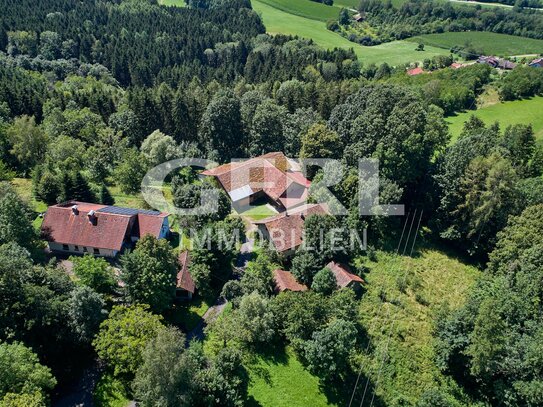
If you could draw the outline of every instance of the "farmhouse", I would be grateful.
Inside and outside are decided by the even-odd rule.
[[[180,267],[177,277],[176,298],[180,299],[184,299],[191,300],[195,292],[196,288],[195,284],[189,270],[190,262],[190,255],[188,251],[184,251],[180,253],[178,260]]]
[[[202,175],[215,177],[230,197],[234,208],[238,210],[244,210],[252,203],[260,200],[264,200],[271,204],[280,212],[297,207],[306,203],[310,181],[306,179],[297,163],[293,160],[289,159],[281,152],[273,152],[241,162],[234,162],[211,169],[203,171]]]
[[[410,76],[414,76],[422,74],[426,73],[425,72],[422,67],[418,67],[407,70],[407,74]]]
[[[464,67],[468,66],[468,64],[459,63],[457,62],[453,62],[450,66],[450,68],[455,69],[460,69]]]
[[[337,263],[333,261],[327,264],[326,268],[330,269],[335,276],[338,287],[342,288],[349,287],[357,292],[361,290],[362,285],[365,284],[364,280],[358,276],[350,272],[347,266]]]
[[[487,56],[480,56],[477,61],[477,63],[481,64],[485,64],[489,65],[494,68],[497,68],[499,63],[499,59],[497,57]]]
[[[307,286],[303,285],[296,281],[295,277],[290,272],[279,269],[273,270],[273,277],[275,285],[275,290],[277,293],[287,291],[299,292],[308,290]]]
[[[480,56],[476,63],[485,64],[486,64],[494,68],[509,70],[514,69],[517,65],[517,64],[510,61],[492,56]]]
[[[156,211],[125,208],[82,202],[71,201],[66,203],[50,206],[45,214],[41,230],[42,236],[48,243],[50,251],[54,252],[72,254],[81,254],[88,253],[98,256],[113,258],[117,256],[123,249],[132,247],[135,242],[145,235],[149,234],[157,238],[168,238],[169,231],[168,214]]]
[[[363,13],[357,13],[352,16],[353,20],[357,22],[361,22],[364,21],[365,17]]]
[[[530,67],[539,68],[543,68],[543,58],[539,58],[534,60],[529,64]]]
[[[328,207],[324,204],[307,204],[302,206],[262,220],[254,222],[258,227],[259,231],[263,237],[270,241],[278,252],[288,256],[292,255],[295,251],[303,242],[303,230],[306,217],[313,215],[322,215],[329,214]]]

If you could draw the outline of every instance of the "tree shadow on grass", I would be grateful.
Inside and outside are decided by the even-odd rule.
[[[340,383],[332,384],[320,383],[320,391],[326,396],[329,403],[341,406],[350,406],[348,405],[366,407],[372,406],[379,407],[385,407],[385,403],[383,401],[378,395],[374,394],[375,388],[374,383],[365,376],[361,375],[357,383],[357,374],[354,374]]]

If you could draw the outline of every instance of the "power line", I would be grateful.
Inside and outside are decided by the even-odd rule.
[[[396,260],[398,255],[406,228],[411,212],[409,211],[405,222],[402,231],[395,253]],[[361,363],[355,384],[352,393],[349,404],[349,407],[352,405],[356,392],[361,375],[362,371],[362,363]],[[372,339],[368,338],[368,342],[365,351],[368,352],[370,345]],[[377,318],[374,318],[370,327],[371,329],[376,322]],[[379,310],[378,316],[381,314],[382,306]]]

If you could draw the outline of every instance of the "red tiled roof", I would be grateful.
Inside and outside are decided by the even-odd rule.
[[[228,193],[249,186],[253,194],[262,191],[273,199],[278,200],[281,196],[285,195],[290,187],[294,184],[298,184],[308,189],[310,183],[296,167],[280,152],[273,152],[241,162],[236,162],[225,164],[215,168],[204,171],[200,174],[208,176],[214,176]]]
[[[70,207],[63,207],[55,206],[49,207],[44,217],[41,229],[45,239],[51,242],[56,242],[62,244],[71,244],[81,246],[114,250],[120,251],[123,245],[124,240],[128,233],[131,219],[129,216],[122,216],[114,214],[95,212],[95,221],[91,223],[88,216],[89,210],[82,210],[89,208],[78,205],[79,209],[76,215],[73,213]]]
[[[256,222],[254,224],[260,224],[265,226],[276,249],[280,252],[286,251],[300,246],[303,240],[303,229],[306,216],[314,215],[324,215],[329,213],[325,204],[307,204],[291,210]]]
[[[407,72],[408,75],[413,76],[425,73],[425,72],[421,67],[417,67],[409,70]]]
[[[190,255],[188,251],[184,251],[180,253],[179,258],[180,269],[177,275],[177,288],[181,289],[194,294],[196,287],[189,270],[190,259]]]
[[[74,201],[49,207],[44,217],[41,229],[44,239],[50,242],[121,251],[124,242],[131,236],[140,237],[150,234],[158,238],[165,218],[169,215],[161,212],[153,215],[126,208],[110,207],[103,205]],[[94,211],[93,222],[88,216],[90,211]],[[77,212],[72,211],[72,205],[77,205]],[[107,211],[113,209],[117,210],[115,212]]]
[[[137,217],[138,217],[139,237],[142,237],[148,234],[158,238],[160,235],[165,216],[166,218],[168,214],[163,213],[159,215],[150,215],[139,213]]]
[[[305,291],[308,289],[305,285],[298,283],[292,273],[279,269],[273,270],[273,276],[275,283],[277,291],[281,292],[286,291],[293,291],[297,292],[301,291]]]
[[[331,270],[335,277],[339,287],[346,287],[352,283],[357,282],[365,284],[364,280],[358,276],[354,274],[349,271],[348,267],[332,261],[325,267]]]

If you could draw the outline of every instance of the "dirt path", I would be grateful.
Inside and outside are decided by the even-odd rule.
[[[197,326],[191,331],[187,335],[186,339],[188,344],[192,340],[204,341],[203,340],[205,336],[204,330],[206,326],[214,321],[223,311],[227,303],[222,298],[218,298],[216,303],[208,309]]]

